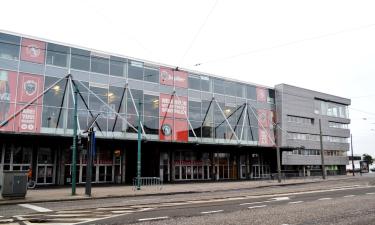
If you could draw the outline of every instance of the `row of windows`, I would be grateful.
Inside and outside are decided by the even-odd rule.
[[[315,100],[314,104],[314,113],[317,114],[335,117],[345,118],[349,118],[348,111],[348,107],[345,105],[340,104],[326,101],[319,100]]]
[[[138,61],[112,56],[105,55],[92,52],[85,50],[59,45],[51,43],[47,43],[46,49],[38,49],[46,52],[46,64],[61,67],[69,67],[74,69],[103,74],[109,74],[114,76],[127,77],[135,79],[158,83],[159,81],[159,67],[148,65]],[[257,100],[256,86],[248,85],[211,77],[193,74],[189,74],[188,81],[188,85],[190,89],[217,93],[232,96]],[[16,36],[0,33],[0,58],[18,60],[20,56],[20,48],[21,38]],[[267,103],[274,103],[275,94],[273,90],[266,89]]]
[[[320,155],[321,150],[311,149],[294,149],[293,151],[288,154],[299,155]],[[324,155],[329,156],[346,156],[346,152],[341,150],[325,150],[324,153]]]
[[[303,140],[316,141],[320,141],[319,135],[314,134],[296,133],[289,132],[287,135],[287,139],[296,140]],[[344,143],[348,143],[348,138],[339,137],[329,136],[323,136],[323,142],[327,142]]]
[[[310,118],[301,117],[288,115],[287,118],[289,123],[290,122],[304,124],[312,125],[314,123],[314,119]]]
[[[341,123],[335,122],[333,122],[329,121],[329,127],[334,128],[344,129],[348,129],[348,124]]]

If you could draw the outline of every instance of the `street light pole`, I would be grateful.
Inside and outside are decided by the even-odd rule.
[[[138,134],[138,143],[137,160],[137,190],[140,190],[141,188],[141,180],[140,182],[141,174],[141,137],[141,102],[139,98],[138,103],[138,130],[137,128]]]
[[[323,143],[322,132],[321,123],[321,119],[319,119],[319,123],[320,137],[320,142],[321,156],[321,160],[322,174],[322,178],[325,179],[326,179],[326,173],[324,159],[324,154]]]
[[[355,170],[354,161],[353,146],[352,137],[352,133],[350,137],[351,137],[351,150],[352,164],[352,173],[354,177],[355,175]]]
[[[278,179],[278,183],[281,183],[281,171],[280,150],[279,142],[278,138],[279,136],[277,131],[278,127],[278,123],[276,123],[275,132],[276,135],[275,136],[276,153],[277,155],[277,167]]]
[[[76,164],[77,146],[77,97],[78,91],[76,86],[74,84],[74,109],[73,132],[73,137],[72,156],[72,195],[76,195]]]

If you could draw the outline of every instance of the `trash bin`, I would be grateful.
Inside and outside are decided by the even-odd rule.
[[[27,191],[27,171],[3,171],[3,184],[1,189],[1,193],[3,198],[25,198]]]

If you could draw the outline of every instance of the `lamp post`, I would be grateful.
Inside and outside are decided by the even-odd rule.
[[[78,91],[76,86],[74,84],[74,111],[73,116],[74,114],[73,127],[73,137],[72,156],[72,188],[71,193],[72,195],[76,195],[76,164],[77,146],[77,104],[77,99]]]
[[[140,180],[141,176],[141,137],[141,103],[142,105],[140,98],[138,101],[138,125],[137,134],[138,132],[137,139],[138,144],[137,153],[137,190],[140,190],[141,188],[141,184]]]

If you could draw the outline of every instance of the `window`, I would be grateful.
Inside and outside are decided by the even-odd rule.
[[[114,76],[119,76],[121,77],[126,76],[127,68],[127,59],[120,58],[118,57],[111,56],[110,59],[110,74]]]
[[[201,104],[200,102],[190,101],[189,102],[189,119],[195,121],[201,121],[202,117],[201,119]]]
[[[325,101],[319,100],[315,100],[314,105],[314,113],[328,116],[344,118],[348,118],[348,109],[346,105],[336,103],[332,102]]]
[[[204,91],[211,92],[211,81],[209,77],[205,76],[200,76],[201,80],[201,90]]]
[[[256,87],[254,86],[249,85],[247,86],[246,87],[246,97],[249,99],[256,100]]]
[[[275,90],[269,89],[268,90],[267,102],[270,103],[274,104],[275,102]]]
[[[158,83],[159,81],[159,69],[157,68],[145,67],[144,74],[144,80],[146,81]]]
[[[348,129],[348,124],[341,123],[329,121],[329,127],[334,128],[344,129]]]
[[[12,35],[1,33],[0,34],[0,58],[10,59],[13,60],[17,60],[19,59],[20,41],[20,37],[19,37]]]
[[[196,75],[194,75],[190,74],[188,78],[188,82],[190,90],[191,89],[199,90],[201,89],[200,76]]]
[[[104,58],[96,56],[91,56],[91,71],[94,72],[98,73],[107,74],[109,73],[109,60],[108,58]]]
[[[158,116],[159,114],[159,96],[149,95],[145,94],[144,97],[144,115],[147,116]]]
[[[141,62],[134,61],[130,61],[129,67],[128,70],[128,77],[131,78],[141,80],[143,80],[143,76],[144,64]]]
[[[217,93],[221,94],[225,94],[225,89],[224,91],[225,84],[224,80],[218,79],[214,79],[214,92]]]
[[[71,51],[71,68],[80,70],[89,71],[90,69],[90,52],[88,51],[72,48]]]
[[[228,95],[232,96],[236,96],[237,89],[236,84],[236,83],[228,81],[226,81],[224,82],[225,86],[225,94]],[[216,92],[216,89],[215,90]]]
[[[47,64],[53,65],[55,66],[66,67],[67,65],[67,61],[69,50],[69,48],[65,46],[58,45],[50,43],[48,43],[47,48]]]
[[[236,86],[236,96],[239,97],[244,97],[244,85],[239,83],[237,83]]]
[[[296,140],[300,140],[315,141],[319,141],[319,135],[311,134],[299,133],[295,133],[289,132],[287,135],[287,139]]]
[[[288,115],[287,117],[288,121],[289,122],[296,123],[305,124],[312,125],[314,120],[315,119],[302,117]]]
[[[325,142],[329,142],[344,143],[348,143],[348,138],[341,137],[329,136],[323,136],[323,141]]]
[[[63,79],[55,85],[48,91],[44,94],[43,100],[43,104],[46,106],[51,106],[60,107],[62,104],[63,96],[65,88],[67,82],[66,79]],[[45,83],[44,87],[47,88],[49,87],[59,79],[52,77],[45,76]]]

